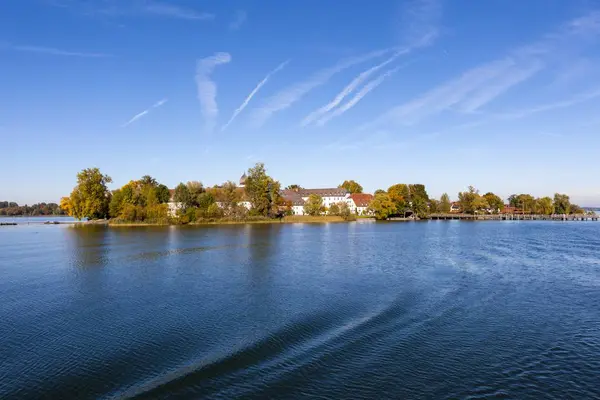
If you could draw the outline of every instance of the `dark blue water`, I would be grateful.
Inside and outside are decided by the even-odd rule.
[[[49,226],[0,227],[0,399],[191,398],[412,398],[530,398],[579,399],[600,397],[600,224],[591,222],[439,222],[421,223],[362,223],[315,225],[259,225],[194,228],[124,228]]]

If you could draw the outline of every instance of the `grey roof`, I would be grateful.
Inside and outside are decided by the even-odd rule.
[[[307,197],[312,194],[318,195],[322,197],[343,197],[347,195],[348,191],[343,188],[319,188],[315,189],[300,189],[296,192],[302,197]]]

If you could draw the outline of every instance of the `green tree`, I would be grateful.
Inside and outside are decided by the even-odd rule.
[[[440,212],[445,213],[449,213],[451,209],[451,203],[449,197],[447,193],[445,193],[441,195],[439,207]]]
[[[340,213],[340,208],[338,204],[334,203],[329,208],[328,214],[338,216]]]
[[[440,203],[438,200],[434,199],[430,199],[429,204],[429,212],[431,213],[435,213],[439,212],[440,208]]]
[[[252,206],[251,212],[253,215],[268,216],[275,215],[278,211],[278,206],[283,204],[283,200],[280,195],[280,184],[267,175],[266,170],[263,163],[258,163],[253,167],[248,170],[245,188],[246,193]]]
[[[167,186],[163,184],[159,184],[156,188],[156,197],[161,204],[169,202],[170,198],[170,192]]]
[[[338,215],[347,221],[350,220],[354,220],[357,218],[356,217],[352,212],[348,203],[344,202],[340,202],[338,206],[339,210],[339,214]]]
[[[397,206],[395,202],[391,200],[390,196],[386,193],[377,193],[371,202],[368,207],[369,212],[373,213],[373,214],[377,220],[385,220],[391,215],[396,213]]]
[[[585,214],[585,210],[578,205],[576,204],[571,204],[570,211],[571,214]]]
[[[210,206],[214,204],[215,204],[215,200],[214,196],[210,193],[205,192],[198,195],[197,202],[197,206],[200,211],[206,213]]]
[[[224,211],[225,215],[231,215],[236,214],[238,204],[241,200],[241,193],[238,189],[236,184],[232,181],[228,181],[220,188],[219,193],[217,200],[221,202],[223,211]]]
[[[554,213],[554,205],[552,199],[549,197],[544,197],[536,200],[534,209],[536,214],[550,215]]]
[[[321,214],[324,210],[323,201],[322,197],[315,194],[311,194],[305,202],[303,209],[304,209],[304,213],[312,216],[316,216]]]
[[[293,190],[297,191],[303,189],[300,185],[294,184],[290,185],[289,184],[286,188],[286,190]]]
[[[109,206],[109,216],[112,218],[118,218],[122,211],[123,207],[125,203],[124,192],[120,189],[116,189],[118,190],[113,191],[112,197]]]
[[[382,189],[377,189],[374,193],[374,195],[381,194],[386,194],[386,191]]]
[[[569,196],[565,194],[561,194],[557,193],[554,196],[554,204],[555,212],[558,214],[570,214],[571,212],[571,205]]]
[[[480,196],[478,191],[472,186],[470,186],[466,192],[460,192],[458,194],[460,206],[464,213],[470,214],[474,214],[478,208],[482,204],[477,200]]]
[[[424,184],[412,184],[408,186],[409,196],[411,201],[413,201],[417,198],[418,198],[426,202],[430,201],[429,200],[429,197]]]
[[[504,207],[504,203],[502,199],[498,196],[491,192],[488,192],[483,196],[494,213],[500,212]]]
[[[361,193],[363,192],[363,188],[360,184],[353,180],[346,180],[338,187],[346,189],[349,193]]]
[[[153,186],[153,187],[158,185],[156,179],[148,175],[144,175],[140,180],[141,185],[148,186]]]
[[[181,204],[183,210],[193,207],[192,201],[191,200],[191,196],[187,185],[181,183],[175,188],[174,195],[174,201]]]
[[[83,170],[77,174],[77,184],[71,193],[69,202],[70,206],[70,215],[79,220],[83,218],[94,219],[104,218],[108,217],[111,194],[106,185],[113,181],[110,177],[102,174],[98,168],[89,168]]]
[[[516,197],[517,207],[521,208],[524,212],[533,212],[535,207],[535,198],[532,196],[528,194],[520,194]]]

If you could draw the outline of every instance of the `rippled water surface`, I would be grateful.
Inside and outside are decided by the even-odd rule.
[[[249,225],[196,228],[117,228],[32,225],[0,228],[0,399],[188,398],[489,398],[600,398],[600,223],[498,222],[463,223],[442,221],[425,223],[364,223],[313,225]]]

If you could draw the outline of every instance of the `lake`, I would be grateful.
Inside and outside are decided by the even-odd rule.
[[[153,227],[121,228],[29,225],[0,227],[0,399],[190,398],[400,398],[530,398],[579,399],[600,397],[600,224],[591,222],[474,222],[440,221],[417,223],[282,224],[197,227]]]

